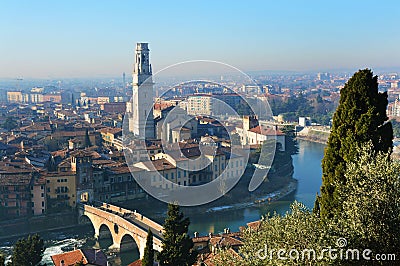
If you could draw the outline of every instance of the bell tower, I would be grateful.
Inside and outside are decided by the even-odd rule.
[[[129,130],[134,133],[134,135],[140,139],[155,139],[155,132],[153,112],[154,91],[153,86],[151,63],[150,65],[148,43],[137,43],[135,51],[135,60],[133,72],[133,85],[132,83],[133,91],[132,102],[131,109],[132,107],[131,115],[132,119],[129,122]]]

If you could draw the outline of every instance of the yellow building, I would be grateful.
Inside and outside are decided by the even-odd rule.
[[[21,91],[8,91],[7,94],[7,101],[10,103],[19,103],[23,102],[23,96]]]
[[[71,172],[50,172],[43,175],[46,179],[47,197],[48,201],[47,202],[49,210],[51,208],[63,207],[67,206],[72,207],[76,207],[76,177],[75,173]]]
[[[99,130],[100,133],[104,144],[108,145],[109,146],[113,146],[114,141],[119,137],[123,136],[122,135],[122,129],[118,128],[115,128],[107,127]]]

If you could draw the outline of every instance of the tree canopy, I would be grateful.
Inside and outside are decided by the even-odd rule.
[[[386,152],[391,151],[393,135],[391,123],[385,123],[387,119],[386,112],[386,107],[388,103],[386,92],[382,93],[378,91],[378,87],[377,76],[373,76],[372,70],[365,69],[357,72],[352,76],[341,91],[339,105],[334,115],[332,129],[330,134],[322,163],[323,174],[322,179],[321,195],[319,200],[321,217],[326,218],[331,218],[341,211],[341,206],[344,200],[339,197],[336,187],[346,183],[344,174],[346,170],[346,164],[354,160],[356,154],[357,148],[371,140],[374,151],[381,151]]]
[[[16,242],[13,248],[13,253],[11,259],[11,263],[8,265],[15,266],[33,266],[38,264],[42,260],[44,250],[45,250],[43,238],[42,240],[39,235],[35,234],[36,235],[30,235],[26,238],[21,239]]]
[[[3,128],[7,130],[11,130],[17,127],[18,125],[16,121],[13,117],[7,117],[3,124],[2,125]]]

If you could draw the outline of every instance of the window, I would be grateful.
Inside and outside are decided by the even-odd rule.
[[[42,207],[44,207],[44,201],[42,201]]]
[[[179,170],[177,176],[178,174],[178,178],[181,178],[181,172]]]

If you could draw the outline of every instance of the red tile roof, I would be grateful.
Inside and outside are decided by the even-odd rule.
[[[101,250],[97,249],[77,249],[79,250],[75,250],[68,252],[51,256],[53,262],[55,266],[61,266],[63,261],[63,265],[66,266],[72,266],[81,261],[82,261],[84,265],[90,264],[91,265],[106,266],[107,264],[107,258],[103,252]]]
[[[269,127],[265,127],[261,128],[261,126],[256,126],[258,127],[251,128],[249,131],[259,134],[266,135],[266,136],[270,136],[277,135],[275,136],[281,135],[285,135],[280,129],[275,130]]]
[[[253,221],[255,222],[251,222],[247,223],[247,226],[253,230],[257,230],[259,229],[261,225],[261,221]]]
[[[142,261],[141,260],[137,260],[133,262],[129,264],[127,265],[129,266],[142,266]]]
[[[66,266],[70,266],[74,265],[82,260],[83,264],[87,264],[88,262],[81,251],[82,250],[73,250],[75,251],[66,252],[64,253],[51,256],[51,258],[55,266],[60,266],[62,265]]]

